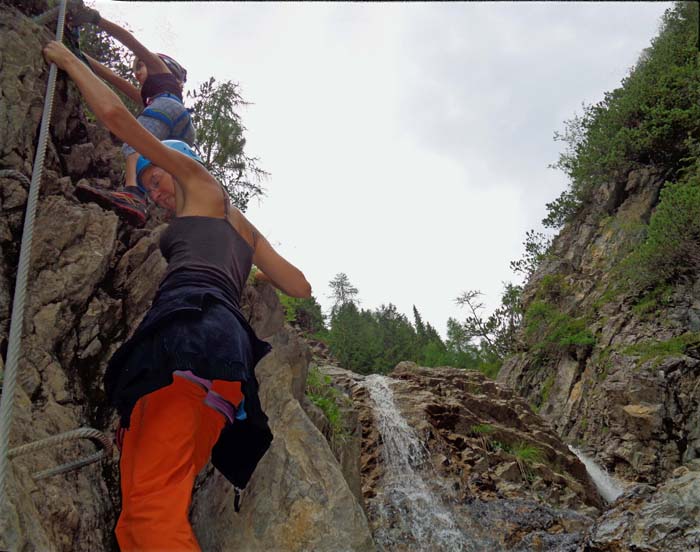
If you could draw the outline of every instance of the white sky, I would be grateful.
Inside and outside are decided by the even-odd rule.
[[[338,272],[345,272],[358,291],[362,307],[373,309],[391,302],[412,321],[412,305],[444,336],[448,317],[463,318],[465,313],[453,302],[464,290],[481,289],[488,309],[498,306],[503,282],[518,280],[509,271],[509,261],[520,258],[526,230],[540,229],[546,206],[566,187],[565,175],[546,166],[556,160],[564,145],[553,141],[553,133],[585,103],[600,101],[605,91],[614,89],[658,30],[659,19],[671,2],[571,3],[335,3],[117,2],[95,1],[103,16],[128,25],[148,48],[171,55],[187,68],[189,89],[209,78],[239,82],[243,98],[255,104],[243,110],[248,155],[259,157],[261,167],[271,173],[265,199],[251,202],[246,214],[286,258],[302,269],[326,312],[331,306],[328,283]]]

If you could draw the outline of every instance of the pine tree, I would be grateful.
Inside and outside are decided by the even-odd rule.
[[[349,303],[355,304],[358,302],[356,298],[358,293],[358,289],[352,286],[347,275],[341,272],[336,275],[334,279],[329,282],[332,292],[329,297],[334,300],[334,304],[332,308],[332,312],[338,308]]]

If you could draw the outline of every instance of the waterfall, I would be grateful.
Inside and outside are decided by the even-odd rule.
[[[605,470],[594,462],[594,460],[584,454],[576,448],[569,446],[569,448],[579,459],[585,466],[589,475],[594,483],[600,495],[609,503],[613,502],[625,491],[620,483]]]
[[[422,550],[441,551],[476,550],[473,542],[458,525],[449,507],[431,489],[429,484],[435,484],[439,478],[433,467],[427,450],[416,433],[407,423],[396,407],[387,377],[372,375],[366,378],[363,384],[369,393],[378,430],[381,436],[384,473],[381,492],[372,506],[373,512],[379,520],[375,534],[376,543],[384,550]]]

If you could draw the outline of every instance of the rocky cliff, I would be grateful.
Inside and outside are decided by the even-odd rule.
[[[559,439],[550,427],[531,411],[528,405],[510,391],[479,373],[452,368],[422,368],[404,361],[387,378],[362,376],[331,365],[320,368],[351,398],[362,428],[360,471],[364,499],[377,544],[382,550],[517,549],[556,549],[537,547],[531,543],[543,542],[552,548],[581,540],[585,531],[601,511],[603,504],[583,465]],[[400,425],[405,424],[415,435],[419,450],[401,447]],[[386,452],[397,443],[397,456],[410,458],[406,464]],[[446,516],[453,520],[441,531],[433,530]],[[377,391],[373,378],[380,378],[379,397]],[[406,496],[402,496],[402,485],[408,488]],[[431,505],[421,511],[425,502]]]
[[[165,266],[157,245],[163,216],[154,209],[146,229],[134,230],[94,204],[79,204],[72,195],[76,183],[83,178],[99,185],[114,187],[123,179],[119,146],[105,129],[87,120],[75,87],[59,72],[55,106],[36,223],[19,378],[10,447],[88,425],[111,435],[117,421],[106,403],[101,381],[108,358],[131,332],[147,310]],[[272,288],[264,286],[245,289],[244,310],[258,334],[271,340],[275,349],[258,368],[262,399],[276,437],[245,493],[240,514],[234,512],[232,490],[210,469],[199,478],[193,509],[194,527],[206,550],[256,550],[371,550],[373,546],[365,515],[326,442],[300,406],[309,358],[308,347],[284,326],[281,308]],[[30,475],[38,469],[51,467],[92,450],[89,443],[53,448],[13,460],[9,483],[10,508],[0,518],[0,550],[117,550],[113,530],[119,510],[118,455],[67,474],[35,482]],[[0,167],[30,177],[48,73],[40,48],[54,33],[29,19],[49,7],[47,2],[0,3]],[[0,177],[0,348],[6,352],[10,311],[27,191],[22,177]]]
[[[567,148],[556,163],[571,178],[568,190],[548,207],[548,222],[565,223],[521,294],[525,313],[516,353],[506,361],[498,377],[522,395],[542,417],[549,421],[563,440],[584,450],[631,488],[597,524],[592,542],[615,549],[694,549],[698,548],[700,428],[700,282],[698,210],[700,206],[700,154],[698,42],[698,3],[677,1],[662,16],[658,33],[616,90],[605,93],[603,101],[584,109],[585,115],[565,122]]]
[[[642,299],[612,292],[615,266],[641,242],[665,180],[659,169],[647,167],[600,186],[585,209],[555,237],[552,249],[524,289],[524,305],[546,301],[571,320],[582,320],[592,341],[545,355],[522,331],[521,351],[506,361],[497,378],[524,396],[543,418],[549,421],[563,440],[586,450],[605,468],[632,487],[597,524],[591,542],[597,545],[593,550],[621,550],[644,545],[653,550],[687,550],[699,544],[700,494],[700,430],[700,351],[697,338],[700,327],[700,273]]]
[[[656,207],[665,175],[650,166],[599,187],[592,204],[559,234],[552,251],[525,289],[525,303],[545,302],[594,338],[544,352],[524,336],[522,348],[502,369],[498,382],[453,368],[426,369],[402,362],[387,380],[377,381],[332,366],[322,368],[342,394],[343,436],[339,440],[322,412],[303,395],[312,352],[305,341],[284,324],[278,300],[270,286],[246,287],[243,307],[257,333],[274,345],[258,368],[263,403],[276,438],[243,495],[241,513],[234,512],[232,490],[210,466],[197,479],[192,511],[194,529],[205,550],[421,550],[434,541],[437,549],[551,551],[689,550],[700,545],[700,384],[700,345],[688,337],[700,330],[700,284],[697,277],[641,304],[608,290],[609,272],[642,237],[639,230]],[[116,420],[105,402],[101,381],[108,358],[144,316],[165,267],[157,245],[163,214],[152,210],[147,228],[134,231],[95,205],[78,203],[72,193],[79,179],[115,187],[123,176],[119,147],[107,131],[87,119],[74,86],[60,75],[40,198],[11,447],[82,426],[91,426],[112,435]],[[65,475],[34,482],[30,474],[91,450],[90,444],[71,444],[13,460],[10,481],[10,508],[0,516],[0,550],[117,550],[112,532],[119,509],[118,455]],[[47,1],[6,2],[0,6],[0,167],[30,177],[48,70],[40,48],[53,34],[28,18],[47,9]],[[27,191],[22,177],[0,177],[0,349],[6,353],[9,318]],[[607,468],[633,485],[611,506],[606,505],[567,443],[585,449]],[[398,483],[414,500],[402,502]]]

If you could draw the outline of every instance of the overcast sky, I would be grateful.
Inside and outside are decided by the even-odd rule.
[[[254,104],[243,110],[248,155],[255,156],[271,175],[264,184],[268,196],[252,202],[246,214],[282,253],[304,272],[324,310],[330,309],[328,281],[342,271],[358,289],[362,307],[372,309],[391,302],[412,320],[412,305],[444,336],[448,317],[465,317],[453,300],[467,289],[480,289],[489,310],[498,306],[503,281],[518,281],[509,271],[509,262],[522,256],[525,231],[541,228],[546,202],[552,201],[567,186],[564,174],[548,168],[563,148],[552,136],[583,104],[601,100],[605,91],[615,89],[656,32],[668,2],[572,3],[338,3],[94,2],[106,18],[127,23],[148,48],[171,55],[188,69],[188,87],[193,88],[210,76],[239,83],[243,97]]]

